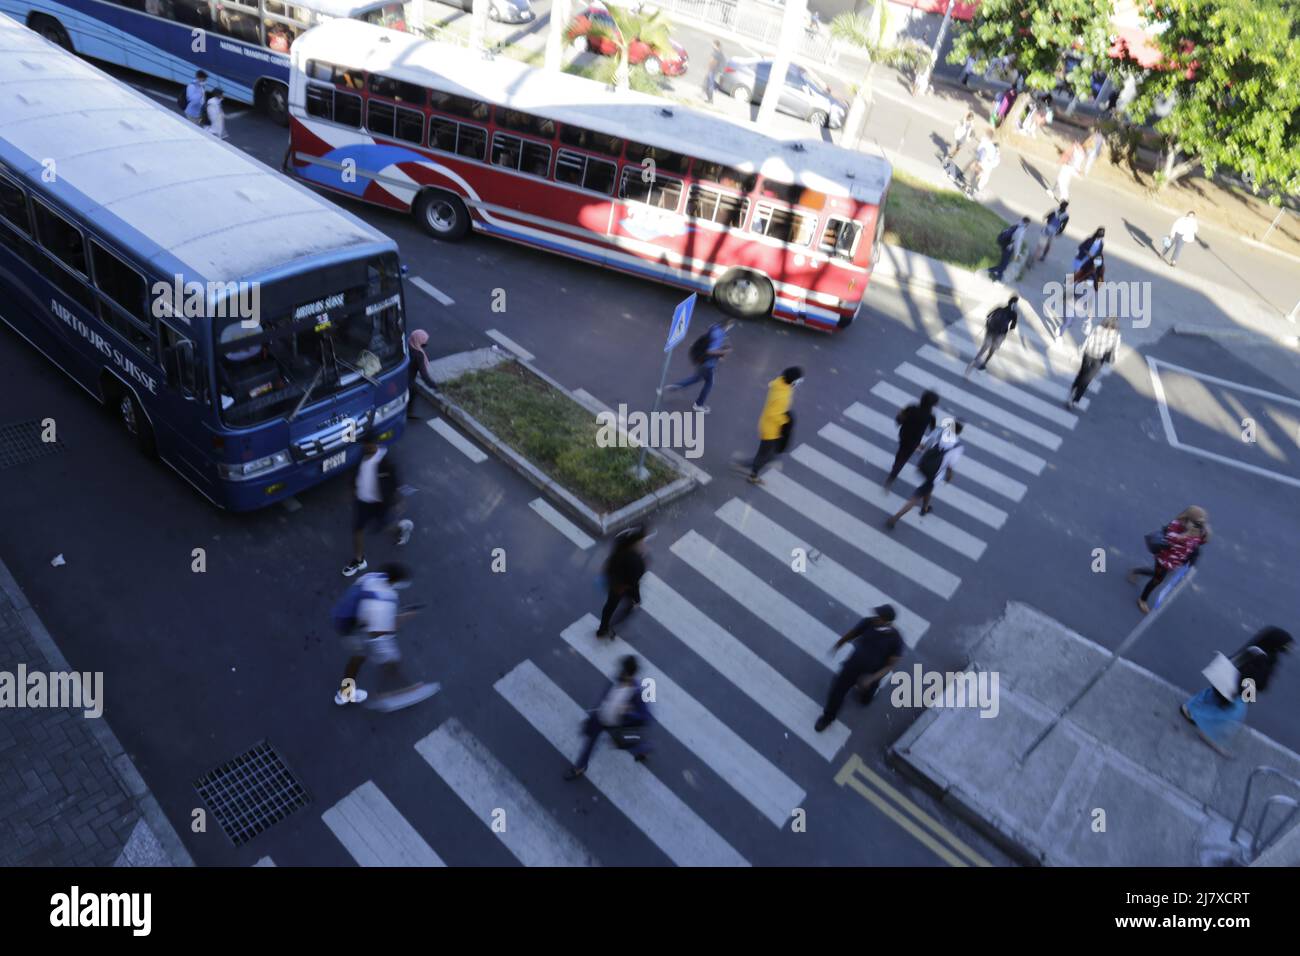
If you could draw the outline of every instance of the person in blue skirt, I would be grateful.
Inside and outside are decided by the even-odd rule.
[[[1258,701],[1258,693],[1266,689],[1278,663],[1279,654],[1291,652],[1294,638],[1281,628],[1270,626],[1261,630],[1230,659],[1238,674],[1238,692],[1230,698],[1213,687],[1208,687],[1185,702],[1181,709],[1183,716],[1194,725],[1202,738],[1219,753],[1228,756],[1227,745],[1244,724],[1248,704]]]

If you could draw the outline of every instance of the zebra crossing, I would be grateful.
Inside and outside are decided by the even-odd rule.
[[[624,864],[626,849],[594,844],[601,831],[558,802],[575,794],[599,794],[604,810],[640,834],[657,859],[683,866],[748,866],[765,851],[754,832],[787,831],[815,784],[845,783],[913,835],[943,828],[886,784],[848,750],[852,705],[821,734],[814,729],[832,673],[850,651],[831,652],[839,633],[884,602],[896,607],[896,624],[910,648],[924,639],[939,603],[953,598],[1046,466],[1078,424],[1078,416],[1061,408],[1069,380],[1070,345],[1054,345],[1034,328],[999,352],[986,373],[962,374],[979,343],[964,321],[944,330],[790,450],[757,489],[741,484],[689,528],[655,550],[656,564],[641,582],[641,607],[613,641],[595,641],[596,616],[583,613],[497,680],[488,708],[527,752],[543,749],[556,779],[585,743],[580,727],[595,693],[626,654],[637,654],[643,688],[651,688],[655,738],[685,755],[691,768],[678,777],[600,743],[581,782],[557,784],[525,777],[519,751],[494,751],[458,718],[448,718],[414,744],[421,768],[432,773],[477,823],[456,837],[498,841],[515,860],[527,866],[591,866]],[[895,411],[925,388],[940,392],[942,412],[962,418],[967,451],[957,467],[957,481],[937,488],[932,515],[910,512],[892,533],[883,526],[907,496],[881,487],[895,455]],[[323,813],[321,820],[360,866],[443,865],[447,833],[417,831],[373,781],[366,781]],[[926,836],[916,838],[938,861],[960,866],[979,856]],[[924,479],[910,464],[899,477],[910,488]]]

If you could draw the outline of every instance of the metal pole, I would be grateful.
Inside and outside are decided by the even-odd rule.
[[[1085,685],[1053,719],[1018,759],[1018,763],[1023,764],[1065,716],[1105,675],[1113,664],[1120,660],[1127,651],[1171,602],[1175,594],[1170,592],[1143,620],[1112,654],[1111,658]],[[1177,586],[1178,593],[1194,578],[1197,569],[1193,567],[1188,569],[1182,580]]]
[[[928,92],[932,73],[950,23],[952,14],[953,0],[947,0],[945,7],[944,16],[933,46],[930,51],[927,62],[918,75],[914,87],[914,95],[922,95]]]
[[[650,418],[651,422],[655,421],[654,415],[658,412],[672,354],[670,349],[665,355],[665,361],[661,373],[661,377]],[[648,476],[648,471],[644,468],[644,463],[647,452],[648,446],[643,443],[634,472],[636,479],[644,481]]]
[[[1271,233],[1281,220],[1286,212],[1286,207],[1282,205],[1277,215],[1270,225],[1261,239],[1261,243],[1266,241]]]

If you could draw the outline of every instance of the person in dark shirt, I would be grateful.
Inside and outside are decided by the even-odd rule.
[[[986,317],[985,334],[980,348],[965,370],[967,376],[974,367],[985,370],[989,361],[1001,346],[1009,332],[1017,326],[1018,321],[1017,310],[1019,297],[1012,295],[1005,305],[991,311]]]
[[[937,423],[933,410],[939,404],[939,395],[931,390],[926,390],[922,395],[918,404],[906,406],[897,413],[895,420],[899,427],[899,442],[894,463],[883,485],[887,490],[897,478],[906,462],[910,459],[926,435],[936,427]]]
[[[704,76],[704,94],[707,101],[712,103],[714,93],[717,87],[717,75],[725,68],[726,60],[720,41],[715,39],[712,44],[710,59]]]
[[[619,621],[641,604],[639,582],[646,571],[645,545],[648,535],[646,526],[635,526],[622,532],[616,537],[612,552],[605,565],[605,575],[607,587],[607,600],[602,610],[596,637],[613,639],[618,636],[612,626],[615,613],[625,600],[630,604]]]
[[[893,606],[886,604],[875,608],[873,616],[865,618],[838,640],[832,648],[832,654],[846,643],[854,642],[853,653],[844,663],[832,683],[823,713],[816,722],[815,730],[821,732],[834,721],[845,697],[854,686],[859,687],[860,699],[864,705],[870,702],[880,681],[901,658],[904,650],[903,640],[892,624],[896,615]]]
[[[408,337],[409,353],[408,380],[409,395],[408,402],[408,419],[420,420],[414,413],[414,404],[417,393],[417,381],[422,381],[433,391],[437,392],[437,386],[429,371],[429,359],[424,347],[430,338],[424,329],[414,329]]]

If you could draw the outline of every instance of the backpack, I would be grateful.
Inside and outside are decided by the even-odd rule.
[[[1012,243],[1017,226],[1013,224],[1005,229],[998,235],[997,239],[998,245],[1004,248]]]
[[[712,329],[698,336],[692,343],[689,350],[689,355],[693,363],[697,365],[701,365],[708,359],[709,343]]]
[[[948,448],[943,448],[941,441],[936,441],[926,449],[918,463],[918,468],[928,481],[934,481],[939,475],[948,452],[957,447],[959,442]]]
[[[336,632],[344,636],[348,635],[354,632],[358,625],[358,612],[361,601],[367,598],[377,599],[377,595],[365,587],[364,581],[357,581],[351,585],[334,606],[331,615]]]
[[[391,506],[396,499],[398,487],[397,469],[390,452],[386,453],[377,470],[378,485],[383,503],[387,506]]]
[[[183,86],[178,95],[178,106],[181,112],[185,113],[188,107],[188,86]]]

